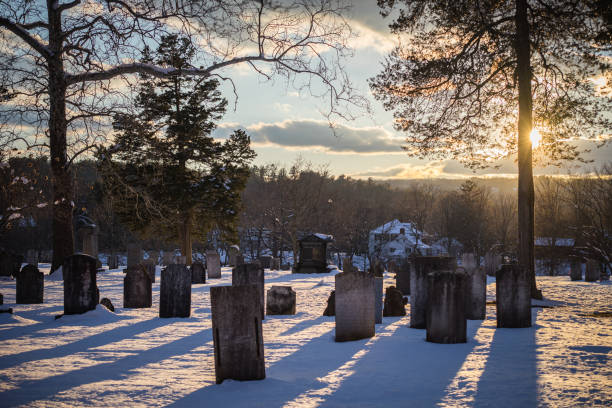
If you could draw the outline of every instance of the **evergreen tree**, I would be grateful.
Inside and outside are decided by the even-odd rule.
[[[101,168],[109,194],[118,194],[123,198],[116,209],[120,217],[130,228],[144,236],[154,235],[181,242],[181,249],[190,265],[192,238],[215,227],[234,233],[240,210],[241,192],[244,188],[249,174],[249,165],[255,154],[250,147],[250,139],[244,131],[238,129],[223,143],[214,140],[211,133],[225,112],[227,103],[217,88],[219,84],[216,79],[187,77],[179,75],[167,78],[157,78],[144,75],[135,101],[136,113],[117,115],[114,125],[116,133],[115,145],[101,153]],[[154,56],[147,47],[143,54],[143,62],[181,70],[191,68],[190,62],[196,50],[187,39],[172,35],[163,38]]]

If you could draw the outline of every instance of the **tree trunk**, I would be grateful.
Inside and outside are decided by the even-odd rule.
[[[67,150],[67,143],[66,96],[66,88],[61,51],[62,37],[61,18],[54,1],[47,0],[49,24],[49,47],[54,53],[47,60],[49,74],[48,87],[50,110],[49,123],[50,155],[52,176],[53,254],[51,271],[55,271],[63,262],[65,258],[73,254],[74,248],[74,242],[72,216],[73,207],[72,202],[73,190],[72,181],[68,165]]]
[[[527,17],[527,7],[526,0],[516,0],[516,26],[517,34],[516,39],[517,71],[519,98],[518,129],[518,232],[519,236],[518,255],[518,261],[521,266],[526,269],[531,283],[531,294],[533,298],[542,298],[541,292],[537,290],[535,276],[534,253],[534,189],[532,163],[532,147],[530,137],[532,126],[532,104],[530,50],[529,25]]]
[[[183,223],[180,228],[181,244],[181,254],[185,257],[186,261],[186,265],[192,265],[192,212],[189,210],[182,214]]]

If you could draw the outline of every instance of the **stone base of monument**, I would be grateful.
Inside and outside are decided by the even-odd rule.
[[[375,336],[375,314],[374,277],[368,274],[362,273],[347,273],[343,272],[335,275],[335,320],[336,324],[335,333],[335,341],[340,342],[356,340]]]
[[[37,267],[29,263],[28,265],[24,266],[17,276],[16,283],[16,304],[38,304],[43,303],[44,291],[44,274],[39,271]]]
[[[503,264],[498,270],[496,274],[496,292],[497,328],[520,328],[531,327],[531,295],[529,279],[526,272],[517,264]]]
[[[124,295],[123,308],[148,308],[152,306],[152,282],[148,273],[144,268],[144,265],[139,267],[134,267],[129,269],[124,279]]]
[[[194,284],[202,284],[206,283],[206,272],[205,267],[202,263],[198,262],[193,262],[190,268],[191,274],[191,283]]]
[[[267,291],[266,308],[266,315],[292,315],[296,314],[296,292],[289,286],[273,286]]]
[[[191,308],[191,273],[184,264],[173,264],[168,266],[161,272],[160,295],[160,302],[159,317],[163,318],[180,317],[189,317]]]
[[[466,336],[467,323],[465,309],[466,297],[466,283],[467,277],[465,273],[461,271],[436,271],[428,275],[429,285],[429,303],[427,309],[426,332],[426,341],[436,343],[452,344],[453,343],[464,343],[467,341]]]
[[[405,316],[406,314],[405,306],[407,303],[407,299],[403,297],[403,293],[393,286],[391,286],[386,288],[385,295],[383,313],[383,317]]]
[[[64,281],[64,315],[79,314],[95,309],[99,301],[99,292],[96,281],[96,259],[88,255],[82,254],[75,254],[65,259],[62,270]]]
[[[216,384],[220,384],[226,379],[243,381],[248,380],[260,380],[265,378],[265,365],[262,329],[260,296],[258,287],[254,285],[246,285],[242,286],[226,286],[214,287],[210,289]]]

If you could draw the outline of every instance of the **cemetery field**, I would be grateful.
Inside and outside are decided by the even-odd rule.
[[[210,286],[231,284],[231,269],[222,268],[222,278],[192,285],[191,317],[159,319],[159,268],[153,287],[153,307],[146,309],[123,309],[123,273],[117,269],[97,274],[100,297],[109,297],[116,309],[114,313],[99,305],[96,310],[84,314],[53,318],[63,312],[63,281],[45,279],[44,304],[15,305],[15,281],[5,278],[0,281],[0,291],[4,296],[3,308],[12,307],[15,314],[0,313],[0,406],[85,406],[108,407],[131,406],[282,407],[427,407],[436,406],[545,407],[612,406],[612,283],[571,282],[568,277],[538,277],[539,285],[548,299],[532,310],[533,327],[526,329],[496,329],[495,305],[487,305],[487,318],[483,321],[468,321],[468,343],[445,345],[425,342],[425,330],[408,328],[410,311],[406,317],[385,317],[382,324],[376,325],[376,336],[369,339],[339,343],[334,342],[334,317],[322,317],[329,293],[334,287],[334,274],[318,275],[292,274],[288,271],[265,271],[266,291],[273,285],[290,285],[297,293],[297,314],[292,316],[268,316],[263,323],[266,380],[215,384],[213,340],[211,331]],[[487,300],[494,300],[495,282],[489,277]],[[396,284],[391,275],[385,274],[385,287]]]

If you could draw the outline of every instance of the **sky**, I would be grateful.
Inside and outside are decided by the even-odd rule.
[[[353,8],[348,18],[352,28],[358,36],[351,44],[355,55],[344,62],[351,81],[370,101],[373,114],[363,116],[351,121],[339,121],[335,123],[336,131],[332,132],[326,119],[320,112],[325,106],[325,101],[298,93],[281,80],[266,82],[255,72],[241,65],[230,70],[238,97],[235,110],[229,109],[215,134],[216,137],[222,137],[237,128],[244,128],[250,136],[257,155],[255,164],[260,165],[272,163],[284,166],[289,165],[299,157],[316,166],[326,166],[333,175],[346,175],[356,178],[396,179],[435,178],[465,178],[475,176],[515,176],[517,171],[514,159],[510,158],[497,163],[498,168],[490,168],[475,173],[454,160],[420,160],[408,157],[401,148],[405,136],[393,129],[393,118],[391,112],[386,112],[370,93],[367,81],[381,70],[383,59],[395,44],[395,38],[390,34],[387,26],[390,21],[381,16],[374,0],[353,0]],[[591,152],[584,156],[592,163],[579,166],[534,168],[535,174],[561,174],[591,171],[612,158],[612,144],[600,149],[592,142],[582,142],[583,147],[591,148]],[[224,89],[233,107],[232,87],[225,83]]]

